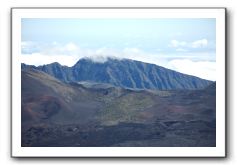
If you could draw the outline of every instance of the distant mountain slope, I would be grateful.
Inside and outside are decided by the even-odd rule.
[[[90,81],[100,83],[106,83],[121,87],[143,89],[157,89],[164,90],[187,89],[202,89],[206,87],[213,82],[206,80],[197,77],[184,74],[159,66],[152,64],[126,59],[119,60],[109,58],[106,62],[102,63],[93,62],[92,60],[88,59],[82,59],[78,61],[75,65],[71,67],[63,66],[58,63],[54,63],[37,67],[28,65],[22,64],[22,69],[33,68],[44,72],[65,82]]]
[[[205,89],[205,91],[214,95],[215,93],[216,95],[216,82],[211,83],[209,86],[208,85]]]
[[[216,96],[212,92],[214,84],[203,90],[176,90],[178,91],[140,90],[126,89],[105,84],[87,82],[77,83],[73,82],[69,83],[65,83],[41,71],[33,69],[28,69],[21,72],[21,116],[22,146],[86,146],[215,146],[215,100]]]

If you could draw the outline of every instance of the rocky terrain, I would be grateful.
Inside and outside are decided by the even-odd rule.
[[[123,87],[111,83],[86,81],[63,81],[33,67],[24,67],[22,70],[22,105],[21,110],[22,114],[21,118],[22,122],[22,146],[26,147],[35,146],[70,146],[74,147],[85,146],[124,146],[135,147],[146,146],[153,147],[157,146],[168,147],[214,147],[216,144],[216,87],[214,82],[206,81],[206,86],[202,88],[194,90],[180,89],[164,90]]]

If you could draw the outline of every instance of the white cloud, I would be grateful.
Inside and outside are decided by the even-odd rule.
[[[38,45],[34,42],[30,41],[23,41],[25,42],[21,42],[21,48],[23,52],[28,53],[34,51],[38,49]]]
[[[92,49],[92,52],[89,54],[86,55],[93,56],[115,56],[117,52],[114,50],[110,48],[104,47],[97,49],[93,51]]]
[[[175,47],[173,48],[181,47],[185,47],[187,44],[187,42],[174,40],[171,40],[169,47]]]
[[[211,80],[216,80],[216,64],[215,62],[205,61],[196,61],[196,62],[189,59],[174,59],[176,60],[171,60],[168,64],[168,68],[175,70],[179,72],[191,75],[194,75],[201,78]]]
[[[21,42],[22,49],[27,48],[25,47],[29,47],[35,44],[33,43],[35,42],[30,41],[25,41]]]
[[[65,49],[68,51],[77,51],[79,49],[78,46],[73,43],[69,43],[65,45]]]
[[[202,39],[200,40],[193,41],[191,42],[179,41],[175,40],[171,40],[169,45],[167,46],[174,48],[176,48],[176,51],[179,51],[184,48],[203,48],[208,46],[208,40],[206,39]]]
[[[200,39],[202,40],[198,40],[191,43],[191,47],[194,48],[206,47],[208,44],[208,40],[206,39]]]
[[[55,42],[50,45],[46,47],[42,46],[40,51],[36,53],[26,53],[21,55],[21,62],[24,63],[38,66],[55,62],[58,62],[62,65],[73,66],[79,59],[83,58],[88,57],[94,61],[102,63],[107,61],[108,57],[120,59],[125,58],[155,64],[187,74],[194,75],[202,78],[211,80],[215,80],[215,55],[208,53],[194,53],[186,52],[186,49],[178,47],[176,51],[182,52],[182,55],[178,54],[165,54],[160,52],[155,54],[146,52],[140,49],[134,47],[130,48],[129,47],[119,50],[104,47],[96,49],[83,49],[74,43],[68,43],[63,45]],[[27,44],[36,45],[38,44],[32,43]]]
[[[118,59],[118,58],[114,56],[108,57],[110,56],[89,56],[91,57],[86,57],[92,60],[94,62],[99,63],[103,63],[107,61],[109,57],[110,58],[114,58],[113,59],[115,58]]]
[[[69,66],[73,66],[75,63],[79,58],[75,55],[71,56],[62,55],[50,55],[38,53],[33,53],[31,54],[25,54],[21,56],[21,62],[24,63],[33,65],[37,66],[41,65],[48,64],[55,62],[59,62],[60,64]]]
[[[79,46],[73,43],[70,43],[72,42],[63,45],[56,42],[51,43],[53,44],[46,45],[42,45],[42,47],[40,49],[40,53],[50,55],[56,55],[60,54],[71,55],[77,54],[81,51]]]

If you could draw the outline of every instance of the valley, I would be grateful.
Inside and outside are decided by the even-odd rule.
[[[216,143],[216,106],[215,82],[211,83],[202,89],[192,90],[177,89],[173,90],[135,89],[116,86],[112,84],[93,82],[89,81],[69,82],[61,81],[46,73],[33,68],[22,69],[22,119],[22,146],[27,147],[105,147],[111,146],[132,147],[215,147]]]

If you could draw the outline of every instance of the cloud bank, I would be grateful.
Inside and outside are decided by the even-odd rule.
[[[170,47],[177,48],[181,48],[179,49],[184,48],[204,48],[208,46],[208,40],[206,39],[197,40],[189,43],[185,41],[180,41],[173,39],[175,40],[171,40],[169,46]]]
[[[121,49],[117,49],[105,47],[95,49],[83,48],[72,42],[63,44],[55,42],[48,44],[41,44],[28,41],[26,42],[22,42],[22,49],[21,62],[24,63],[37,66],[51,63],[58,62],[62,65],[73,66],[79,59],[87,57],[91,59],[95,62],[99,62],[101,63],[106,62],[107,58],[110,57],[121,59],[125,58],[159,65],[179,72],[187,74],[196,76],[202,78],[215,81],[216,77],[215,54],[210,53],[206,52],[199,52],[191,53],[186,49],[190,48],[205,47],[208,43],[208,41],[204,39],[189,43],[182,41],[172,40],[170,46],[175,48],[176,53],[165,53],[161,51],[157,53],[149,53],[138,48],[133,47],[129,47]]]

